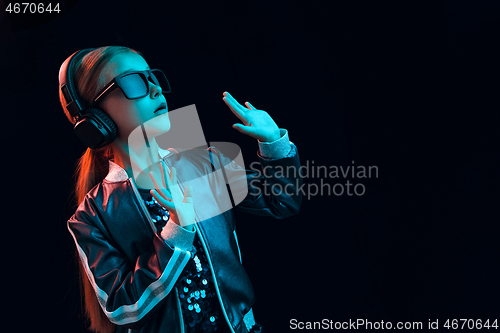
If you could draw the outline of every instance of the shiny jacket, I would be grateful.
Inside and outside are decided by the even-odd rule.
[[[176,281],[190,258],[190,252],[195,232],[199,236],[214,278],[214,284],[224,317],[231,330],[236,333],[245,333],[254,322],[251,309],[254,302],[254,292],[250,281],[242,265],[235,228],[235,222],[232,209],[195,224],[195,231],[190,232],[169,220],[161,233],[157,231],[132,178],[118,165],[110,161],[109,172],[105,179],[90,191],[68,222],[68,228],[74,239],[81,261],[102,308],[109,320],[117,325],[117,332],[135,331],[144,332],[185,332]],[[283,218],[296,214],[300,208],[301,196],[298,190],[302,180],[294,172],[284,173],[287,167],[298,171],[300,166],[298,153],[294,144],[290,142],[291,149],[285,157],[277,159],[265,158],[258,152],[260,167],[266,171],[243,170],[244,184],[251,183],[246,189],[232,186],[230,190],[234,196],[238,190],[249,192],[234,209],[256,215]],[[232,161],[214,148],[193,149],[180,152],[173,149],[163,159],[168,167],[175,166],[181,188],[185,179],[194,179],[197,175],[207,175],[214,198],[227,195],[226,181],[238,184],[233,179],[227,179],[221,184],[218,174],[207,172],[209,168],[239,168]],[[282,190],[279,195],[266,195],[265,185],[269,194],[273,186]],[[239,171],[227,177],[242,177],[241,167]]]

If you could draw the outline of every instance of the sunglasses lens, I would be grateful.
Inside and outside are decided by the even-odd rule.
[[[170,85],[164,73],[160,70],[152,70],[151,73],[151,78],[157,82],[152,82],[155,84],[160,85],[161,88],[163,93],[167,93],[170,92]]]
[[[138,74],[135,73],[122,77],[121,82],[121,87],[124,93],[129,99],[133,99],[142,97],[147,95],[148,89],[142,77]]]

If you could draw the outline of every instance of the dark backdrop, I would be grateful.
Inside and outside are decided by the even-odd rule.
[[[285,128],[298,148],[303,165],[329,166],[378,166],[378,178],[349,180],[364,185],[366,190],[363,196],[311,195],[315,185],[345,183],[345,179],[305,178],[309,191],[297,216],[282,221],[238,214],[238,229],[244,265],[254,284],[257,300],[254,310],[257,319],[271,332],[288,332],[290,318],[301,321],[365,319],[383,322],[439,320],[466,318],[492,321],[500,314],[498,188],[494,182],[498,163],[498,71],[499,4],[495,1],[369,2],[249,1],[84,1],[61,1],[61,15],[33,14],[2,15],[0,37],[1,99],[3,150],[2,167],[4,190],[3,219],[5,246],[3,275],[13,278],[5,286],[11,311],[21,315],[20,327],[43,327],[55,332],[84,332],[74,260],[74,245],[65,224],[76,208],[70,198],[75,161],[85,151],[65,117],[57,99],[59,65],[77,49],[107,45],[125,45],[141,51],[151,66],[165,70],[174,90],[167,97],[170,110],[196,103],[207,141],[234,141],[242,147],[246,164],[256,160],[257,142],[230,127],[237,119],[221,100],[223,91],[270,113],[280,127]]]

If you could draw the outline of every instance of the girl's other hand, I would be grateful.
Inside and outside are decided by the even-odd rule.
[[[233,127],[242,133],[250,136],[262,142],[271,142],[280,139],[280,133],[279,128],[270,115],[266,111],[257,109],[248,102],[245,103],[246,108],[239,104],[234,97],[232,97],[227,91],[222,94],[224,95],[223,99],[224,101],[235,115],[241,120],[243,124],[235,123]]]
[[[163,187],[158,183],[153,172],[148,173],[156,189],[151,190],[150,192],[160,205],[166,208],[170,213],[173,222],[189,230],[194,230],[195,214],[193,202],[193,189],[191,185],[186,186],[183,195],[177,181],[176,171],[174,167],[172,167],[169,173],[163,159],[160,163],[161,172]]]

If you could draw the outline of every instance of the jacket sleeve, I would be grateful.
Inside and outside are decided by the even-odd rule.
[[[180,227],[167,224],[168,228],[179,228],[172,238],[164,240],[161,235],[155,234],[150,250],[143,253],[132,262],[110,241],[111,237],[107,232],[93,206],[92,202],[87,199],[82,204],[85,209],[80,209],[68,220],[68,228],[75,242],[81,261],[103,311],[112,323],[130,328],[140,327],[146,321],[141,321],[148,313],[153,312],[157,306],[166,296],[170,292],[190,257],[189,246],[189,237],[192,245],[194,235]]]
[[[287,147],[284,154],[278,154],[278,158],[272,155],[272,149],[268,148],[263,150],[263,145],[259,143],[260,148],[257,154],[260,161],[251,163],[249,169],[245,168],[243,173],[241,167],[222,154],[216,151],[224,168],[231,193],[234,198],[240,197],[242,193],[248,192],[242,201],[235,206],[236,210],[259,216],[268,216],[280,219],[295,215],[299,212],[302,198],[302,178],[300,174],[300,160],[296,146],[288,140],[287,130],[281,129],[282,137],[276,145],[281,147],[279,151],[283,152],[283,147]],[[240,177],[246,177],[246,181],[241,181]],[[263,151],[269,155],[264,156]],[[238,186],[230,186],[234,183]]]

